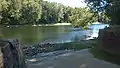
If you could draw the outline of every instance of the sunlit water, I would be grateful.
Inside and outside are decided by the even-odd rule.
[[[92,28],[92,30],[86,30],[79,28],[74,28],[71,26],[28,26],[12,27],[6,27],[0,28],[0,38],[3,39],[19,39],[21,43],[21,45],[27,45],[41,43],[51,42],[56,43],[72,42],[81,41],[79,40],[84,40],[91,36],[96,37],[98,36],[99,29],[100,28],[102,28],[106,26],[107,25],[102,24],[100,27],[100,24],[98,25],[92,25],[88,28]],[[99,28],[98,27],[99,25]],[[93,29],[94,28],[96,29]]]
[[[106,28],[104,27],[109,27],[109,25],[107,24],[93,24],[88,27],[93,30],[92,31],[91,37],[86,38],[89,39],[91,39],[95,37],[97,38],[99,34],[99,30],[102,29]]]

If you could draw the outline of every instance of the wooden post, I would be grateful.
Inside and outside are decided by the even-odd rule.
[[[19,42],[18,40],[0,40],[0,46],[2,50],[4,61],[4,67],[7,68],[25,68],[26,67],[25,64],[24,57],[22,53],[22,51],[20,47]]]

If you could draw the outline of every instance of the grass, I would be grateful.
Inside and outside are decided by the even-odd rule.
[[[80,43],[66,43],[64,44],[63,44],[61,48],[68,49],[72,49],[77,50],[81,49],[90,48],[92,47],[92,45]]]
[[[70,50],[79,50],[88,48],[92,48],[92,45],[88,44],[79,43],[75,43],[71,42],[72,43],[62,43],[55,45],[57,46],[47,48],[46,51],[47,52],[49,52],[59,50],[67,50],[65,49]]]
[[[95,46],[95,47],[91,49],[91,53],[97,58],[103,60],[116,64],[120,65],[120,55],[112,54],[105,51],[101,48],[97,46]]]
[[[69,51],[70,49],[79,50],[88,48],[92,48],[96,42],[92,40],[88,41],[75,42],[65,43],[57,44],[57,46],[55,48],[56,51],[57,49],[60,50],[68,49]]]

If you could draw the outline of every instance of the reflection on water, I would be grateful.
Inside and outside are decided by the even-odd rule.
[[[29,44],[33,44],[41,42],[43,43],[46,42],[67,42],[76,41],[83,40],[87,38],[87,36],[90,36],[92,32],[92,30],[84,30],[80,28],[79,31],[77,28],[77,31],[74,27],[73,29],[72,26],[41,26],[39,27],[35,26],[37,27],[29,26],[22,26],[18,27],[12,27],[6,28],[8,27],[0,28],[0,38],[4,39],[13,38],[13,39],[15,38],[19,39],[22,45],[24,44],[25,45]]]

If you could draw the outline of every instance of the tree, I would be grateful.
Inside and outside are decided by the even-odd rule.
[[[93,3],[91,5],[91,6],[88,7],[92,8],[90,7],[92,6],[93,10],[94,9],[98,6],[100,7],[100,9],[104,9],[105,10],[105,14],[109,17],[107,18],[111,18],[111,23],[109,24],[116,25],[120,25],[119,21],[120,22],[119,16],[120,18],[120,12],[119,14],[120,10],[120,0],[87,0],[85,1],[89,4],[88,5],[90,5],[90,3]],[[97,3],[97,4],[96,5],[96,3]],[[101,6],[102,6],[103,7],[101,7]]]
[[[93,18],[94,14],[89,11],[89,9],[85,8],[76,8],[72,11],[72,15],[70,17],[71,23],[72,21],[73,26],[77,27],[81,27],[79,26],[84,27],[85,27],[89,25],[90,23],[95,22],[96,22],[96,20],[94,16]]]
[[[0,0],[0,24],[8,24],[12,25],[17,24],[51,24],[55,23],[68,22],[73,24],[73,25],[78,27],[79,26],[84,27],[88,25],[93,22],[96,22],[96,17],[98,12],[104,11],[103,6],[105,8],[105,4],[104,6],[100,5],[102,4],[96,1],[92,3],[92,0],[88,0],[87,3],[89,4],[90,2],[89,8],[90,6],[90,9],[86,8],[74,8],[67,6],[65,6],[62,4],[54,2],[50,2],[39,0]],[[105,12],[101,14],[103,16],[100,16],[106,18],[108,17],[104,15],[106,14]],[[98,1],[102,1],[106,4],[107,2],[104,0],[105,1],[101,0],[100,0]],[[92,12],[95,12],[93,13],[91,13],[91,12],[92,9]],[[110,13],[109,16],[111,16]],[[104,19],[101,20],[104,21]],[[95,6],[94,4],[95,2]],[[106,11],[107,13],[107,10]]]
[[[60,22],[63,18],[63,7],[65,7],[61,4],[56,3],[52,3],[45,1],[43,1],[42,6],[42,10],[43,8],[42,13],[42,17],[40,21],[40,22],[44,24],[47,24],[50,23],[48,24],[52,23],[56,23]]]
[[[69,22],[70,24],[71,20],[70,22],[70,17],[72,14],[72,10],[74,10],[74,9],[68,6],[69,7],[64,7],[64,11],[63,9],[64,15],[63,22]]]
[[[0,24],[9,24],[13,25],[16,24],[20,24],[29,23],[34,24],[41,18],[41,14],[42,6],[41,4],[42,0],[0,0]]]
[[[106,10],[108,16],[109,15],[111,18],[111,23],[109,24],[114,25],[120,25],[120,18],[119,20],[120,16],[120,12],[119,14],[120,10],[120,0],[109,0],[111,1],[107,1],[111,4]]]
[[[109,3],[105,0],[86,0],[84,1],[88,4],[87,5],[91,11],[98,14],[98,22],[104,22],[100,19],[103,17],[102,15],[105,14],[105,10],[109,5]],[[103,14],[101,14],[101,13],[102,13]]]
[[[12,25],[14,23],[15,25],[15,22],[11,22],[11,19],[16,19],[17,20],[20,16],[20,10],[22,7],[21,2],[23,1],[21,0],[0,0],[0,24],[8,24],[9,21]]]
[[[37,22],[41,19],[42,11],[42,7],[41,3],[42,5],[42,0],[23,0],[22,6],[23,5],[21,12],[20,24],[21,23],[26,23],[33,24],[37,24]]]

